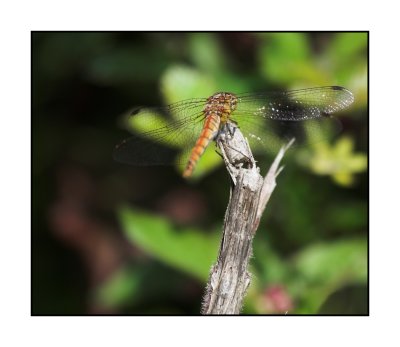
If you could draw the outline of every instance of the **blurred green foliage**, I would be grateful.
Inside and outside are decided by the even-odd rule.
[[[326,143],[320,142],[314,145],[315,153],[311,156],[310,156],[308,165],[314,173],[322,175],[331,175],[334,181],[339,185],[348,186],[354,183],[354,174],[364,172],[367,167],[367,156],[363,153],[354,153],[354,140],[348,136],[344,136],[339,138],[334,145],[330,146]]]
[[[117,128],[117,116],[138,105],[159,106],[190,98],[207,97],[217,91],[245,92],[290,89],[328,85],[341,85],[352,91],[355,98],[354,104],[338,116],[344,125],[343,134],[333,141],[318,142],[313,146],[292,151],[284,158],[285,166],[256,236],[251,267],[253,278],[243,313],[308,314],[322,313],[364,314],[368,312],[367,271],[368,191],[367,37],[365,33],[35,33],[32,37],[32,181],[33,191],[32,312],[38,314],[58,314],[104,312],[137,314],[198,314],[209,268],[216,260],[229,188],[228,178],[212,145],[201,159],[195,171],[195,183],[183,181],[176,172],[166,168],[133,169],[111,162],[112,147],[127,134]],[[77,224],[77,219],[56,220],[52,212],[71,202],[85,218],[80,234],[70,232]],[[106,241],[100,251],[87,250],[88,245],[100,244],[99,235],[94,242],[83,241],[95,230],[128,244],[133,250],[126,250],[126,246],[110,246],[118,243]],[[106,275],[96,277],[95,265],[112,258],[110,254],[124,255],[108,271]],[[90,177],[90,189],[67,170],[71,165],[78,168],[84,177]],[[274,151],[256,155],[263,172],[267,169]],[[147,124],[135,124],[122,116],[124,129],[144,131]]]
[[[96,293],[95,301],[101,302],[103,306],[110,307],[120,307],[128,304],[137,293],[140,289],[140,275],[136,272],[132,271],[128,268],[122,268],[122,269],[113,274],[113,275],[106,283],[99,287]]]
[[[121,208],[120,213],[123,227],[131,241],[142,248],[147,252],[158,258],[169,265],[186,272],[194,276],[203,281],[207,280],[211,262],[217,257],[218,236],[216,232],[207,235],[199,230],[190,229],[178,230],[167,219],[126,208]]]

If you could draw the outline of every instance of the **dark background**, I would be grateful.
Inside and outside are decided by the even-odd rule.
[[[32,314],[198,314],[208,272],[216,258],[223,218],[229,195],[229,180],[224,168],[204,159],[204,164],[192,181],[184,181],[175,167],[153,167],[137,168],[113,162],[112,157],[113,146],[130,135],[123,117],[136,105],[158,106],[193,97],[206,97],[217,91],[244,92],[299,88],[328,85],[341,85],[353,91],[356,100],[351,107],[338,115],[343,124],[343,133],[333,141],[294,151],[283,159],[285,166],[255,238],[252,266],[253,278],[243,313],[308,314],[324,313],[363,314],[368,313],[367,260],[368,211],[368,181],[367,162],[368,140],[367,86],[368,66],[368,38],[366,33],[100,33],[32,32]],[[257,158],[265,168],[271,162],[272,156],[268,153]]]

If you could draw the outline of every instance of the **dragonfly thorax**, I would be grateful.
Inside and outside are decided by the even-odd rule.
[[[208,98],[203,111],[207,115],[212,113],[218,115],[223,123],[227,121],[229,117],[236,108],[237,106],[238,99],[233,93],[223,92],[218,92]]]

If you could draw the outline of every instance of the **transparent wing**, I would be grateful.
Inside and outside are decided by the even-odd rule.
[[[343,87],[331,86],[327,87],[321,87],[282,92],[247,94],[238,95],[239,102],[235,114],[241,115],[241,117],[261,117],[271,119],[286,121],[298,121],[323,117],[339,111],[349,106],[354,100],[352,93]]]
[[[271,152],[275,152],[285,143],[294,137],[296,140],[294,146],[306,145],[334,137],[342,128],[340,121],[330,115],[347,107],[353,102],[354,98],[351,92],[341,87],[321,87],[315,88],[273,93],[245,94],[238,96],[239,100],[238,106],[232,117],[249,141],[251,146],[255,150],[266,149]]]
[[[123,141],[116,146],[113,155],[114,159],[120,162],[141,166],[142,165],[155,165],[184,164],[201,131],[204,120],[204,116],[202,110],[206,101],[205,99],[191,99],[164,107],[160,108],[140,108],[128,119],[129,125],[134,131],[134,136]]]
[[[255,150],[262,148],[275,151],[290,138],[295,137],[297,145],[315,142],[332,136],[342,129],[339,122],[329,115],[350,105],[354,99],[350,91],[344,88],[331,86],[282,92],[252,93],[238,95],[237,109],[233,113],[231,119],[235,121],[249,140]],[[114,151],[114,158],[118,161],[135,165],[158,165],[178,163],[185,164],[202,128],[204,120],[203,108],[208,99],[190,99],[162,108],[141,108],[130,118],[129,123],[134,130],[135,135],[119,144]]]

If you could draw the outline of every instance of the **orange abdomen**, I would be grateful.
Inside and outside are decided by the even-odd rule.
[[[210,113],[210,114],[206,116],[204,125],[199,137],[196,142],[196,143],[191,152],[189,160],[183,173],[183,177],[187,178],[191,176],[194,169],[197,163],[201,156],[204,152],[209,143],[215,136],[218,133],[220,124],[220,117],[214,113]]]

